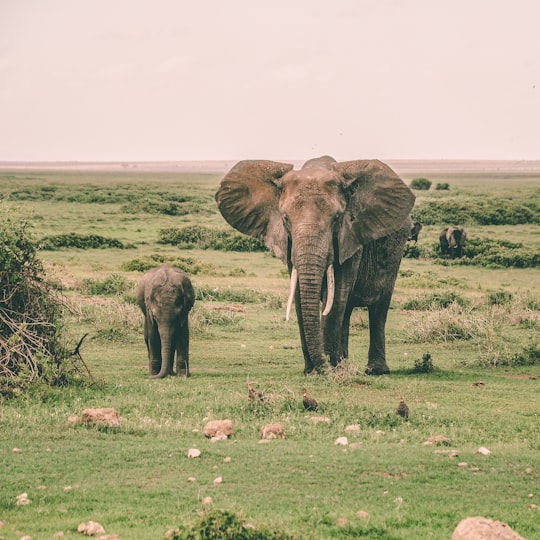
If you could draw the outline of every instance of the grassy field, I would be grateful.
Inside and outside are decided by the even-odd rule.
[[[80,240],[87,234],[121,242],[122,248],[63,247],[39,251],[50,279],[62,289],[66,305],[63,334],[66,344],[72,348],[86,331],[89,335],[80,352],[96,383],[62,388],[40,386],[0,402],[0,538],[18,539],[27,534],[35,539],[80,537],[77,526],[92,519],[123,539],[162,539],[170,528],[193,526],[211,510],[228,510],[255,527],[286,533],[298,539],[354,538],[403,539],[448,539],[462,517],[480,515],[506,522],[527,539],[540,538],[540,362],[538,355],[540,320],[540,273],[537,265],[526,268],[458,264],[432,256],[443,223],[425,224],[418,241],[421,257],[403,259],[387,327],[387,352],[391,375],[374,378],[363,375],[368,345],[367,312],[356,310],[351,331],[351,356],[340,373],[305,378],[296,320],[284,321],[288,281],[284,265],[267,253],[188,248],[158,242],[161,230],[196,225],[229,231],[212,200],[222,175],[214,173],[112,168],[105,170],[0,169],[0,208],[30,220],[36,240],[72,233]],[[142,331],[142,316],[134,302],[134,288],[142,273],[131,268],[164,260],[187,268],[198,296],[191,317],[191,378],[150,381]],[[540,206],[540,169],[460,168],[420,164],[394,166],[407,182],[418,175],[449,184],[450,190],[417,192],[417,210],[430,203],[502,200]],[[512,225],[466,224],[470,240],[520,242],[529,253],[540,253],[540,223]],[[67,421],[87,407],[115,407],[121,415],[121,428],[89,428]],[[231,418],[235,432],[229,440],[213,443],[202,435],[207,420]],[[288,438],[260,444],[261,428],[272,421],[282,423]],[[266,394],[267,402],[256,406],[247,401],[247,381]],[[306,413],[301,403],[303,387],[321,404],[317,413]],[[409,421],[394,412],[402,394],[411,409]],[[17,505],[17,495],[26,493],[31,504]],[[200,458],[187,458],[190,447],[201,450]],[[348,446],[335,445],[337,437],[348,437]],[[313,422],[314,415],[327,417],[329,422]],[[477,452],[480,446],[491,450],[489,456]],[[426,445],[436,435],[445,439]]]

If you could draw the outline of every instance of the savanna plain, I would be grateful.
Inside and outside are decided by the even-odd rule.
[[[349,357],[338,371],[306,378],[296,320],[284,321],[289,279],[282,263],[225,224],[213,199],[226,167],[135,164],[91,166],[0,166],[0,207],[3,215],[27,220],[47,277],[63,300],[62,339],[71,350],[87,332],[78,356],[67,359],[76,369],[75,381],[65,385],[33,384],[0,399],[0,538],[81,538],[77,525],[93,520],[121,539],[158,539],[201,529],[206,515],[234,516],[256,530],[299,539],[357,538],[400,539],[449,539],[462,517],[481,516],[506,522],[526,539],[540,538],[540,163],[457,163],[389,162],[407,184],[421,176],[433,182],[429,190],[417,190],[413,217],[424,224],[417,243],[407,244],[388,317],[386,351],[391,374],[377,377],[364,375],[369,339],[366,310],[356,309],[353,319]],[[166,261],[190,274],[197,300],[190,316],[190,378],[149,379],[142,316],[135,302],[135,286],[145,271]],[[463,225],[469,233],[462,260],[446,259],[438,253],[438,234],[447,225]],[[114,407],[121,416],[120,428],[94,427],[68,421],[89,407]],[[202,434],[207,420],[232,419],[234,432],[230,439],[213,443]],[[262,426],[280,422],[287,438],[260,443]],[[320,403],[318,412],[307,412],[302,405],[302,387]],[[262,403],[247,400],[248,380],[267,397]],[[411,409],[408,420],[395,414],[401,395]],[[191,448],[200,449],[200,458],[187,457]],[[24,492],[31,504],[16,504]],[[339,437],[347,437],[347,445],[334,444]]]

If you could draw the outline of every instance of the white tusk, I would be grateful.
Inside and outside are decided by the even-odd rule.
[[[293,266],[291,273],[290,290],[286,310],[286,321],[290,320],[289,319],[293,301],[295,294],[297,283],[298,273],[297,275],[297,271]]]
[[[335,285],[334,272],[333,265],[329,265],[327,272],[327,300],[325,308],[322,314],[324,316],[328,315],[332,308],[334,299]]]

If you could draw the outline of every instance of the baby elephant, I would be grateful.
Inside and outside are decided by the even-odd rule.
[[[144,327],[144,336],[148,352],[150,373],[150,378],[160,378],[174,374],[173,368],[175,352],[177,356],[176,375],[189,376],[189,337],[188,314],[194,303],[194,291],[189,277],[181,270],[165,264],[160,267],[147,272],[140,281],[137,291],[137,302],[145,316]]]
[[[462,255],[463,247],[465,243],[467,235],[465,229],[451,226],[442,231],[439,238],[441,251],[442,255],[451,255],[452,258],[460,258]]]

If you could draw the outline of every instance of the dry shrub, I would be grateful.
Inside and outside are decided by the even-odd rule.
[[[356,366],[352,364],[349,360],[344,360],[335,368],[330,370],[328,375],[329,379],[338,384],[345,384],[349,382],[360,374],[361,370]]]
[[[457,303],[452,303],[445,309],[419,313],[413,326],[408,327],[405,331],[405,342],[413,343],[451,342],[461,340],[470,340],[488,337],[496,333],[504,320],[496,314],[496,310],[490,310],[484,313],[480,312],[469,306],[462,306]]]

